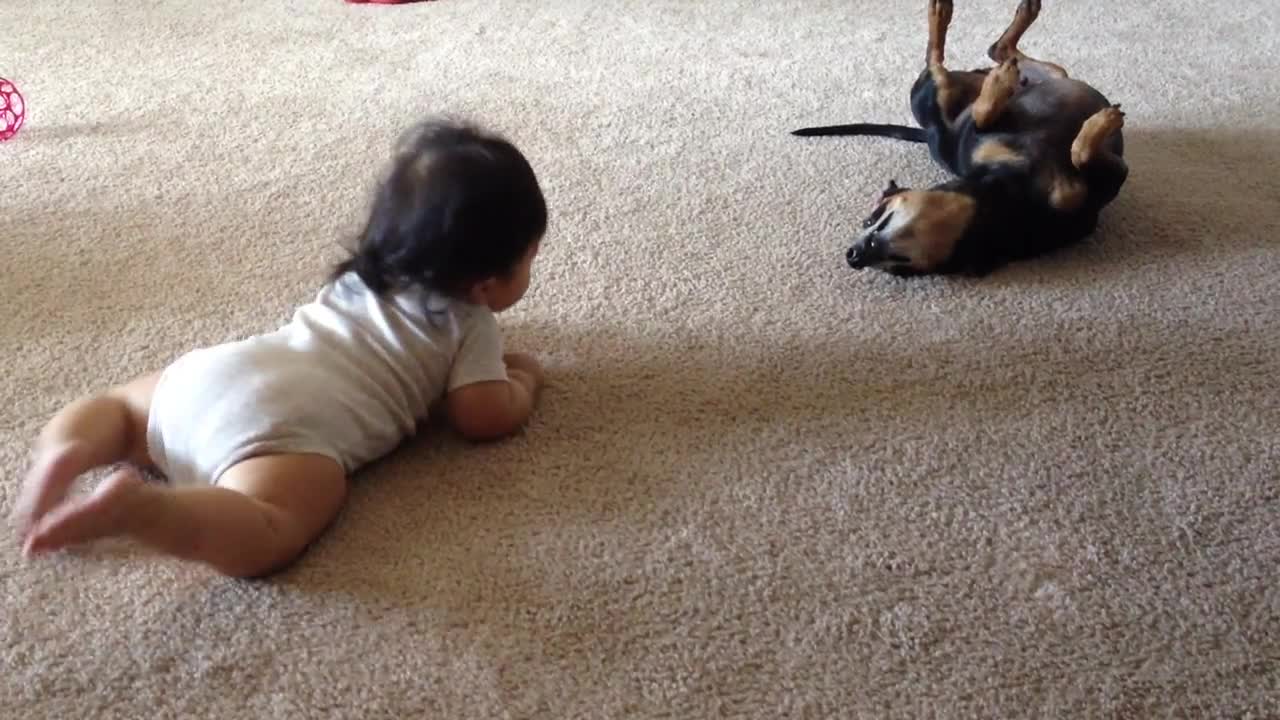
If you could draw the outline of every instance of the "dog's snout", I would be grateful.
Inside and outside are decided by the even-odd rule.
[[[846,254],[846,259],[848,264],[851,268],[858,269],[864,268],[866,264],[867,253],[864,245],[856,245],[849,248]]]

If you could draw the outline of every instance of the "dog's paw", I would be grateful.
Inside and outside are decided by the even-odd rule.
[[[1120,104],[1115,104],[1096,113],[1085,122],[1081,132],[1083,136],[1095,136],[1099,140],[1122,128],[1124,124],[1125,114],[1120,108]]]
[[[1017,58],[1009,58],[996,68],[992,69],[984,80],[980,94],[973,104],[973,117],[979,129],[985,129],[996,120],[1010,98],[1014,96],[1020,87],[1020,72]]]
[[[952,18],[953,6],[952,0],[930,0],[929,7],[929,17],[930,21],[941,26],[946,26],[950,24]]]
[[[1091,160],[1095,152],[1109,136],[1122,128],[1124,124],[1125,114],[1120,108],[1120,104],[1116,104],[1098,111],[1084,122],[1079,133],[1073,142],[1071,150],[1073,164],[1077,167],[1082,167]]]
[[[1021,86],[1021,78],[1018,58],[1016,56],[1008,58],[997,67],[991,71],[991,81],[999,90],[1011,93]]]

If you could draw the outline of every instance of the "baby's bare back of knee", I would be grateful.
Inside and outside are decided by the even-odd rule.
[[[264,520],[270,530],[271,543],[263,549],[262,565],[272,567],[289,562],[326,529],[340,510],[347,496],[348,478],[342,466],[332,458],[313,454],[278,454],[254,457],[236,464],[221,475],[217,482],[218,487],[242,493],[260,502],[263,506]]]

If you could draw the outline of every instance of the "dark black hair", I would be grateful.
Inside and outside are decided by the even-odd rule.
[[[351,256],[334,267],[333,278],[353,270],[375,294],[417,285],[458,297],[474,282],[509,274],[547,227],[547,206],[536,176],[528,161],[510,141],[471,125],[432,118],[412,128],[401,140],[386,178],[377,187],[368,218]]]

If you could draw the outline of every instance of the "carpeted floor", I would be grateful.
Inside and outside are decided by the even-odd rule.
[[[296,566],[266,582],[230,582],[114,542],[28,564],[7,530],[0,539],[0,716],[7,718],[499,718],[1280,717],[1280,315],[1280,59],[1280,14],[1271,2],[1049,0],[1024,49],[1063,63],[1125,106],[1132,177],[1092,242],[981,280],[901,280],[848,270],[842,256],[857,221],[888,178],[919,185],[941,179],[922,147],[878,139],[799,140],[789,129],[832,121],[909,121],[906,90],[924,56],[925,1],[451,0],[394,7],[335,1],[0,2],[0,75],[17,81],[30,103],[27,128],[0,149],[0,337],[4,350],[0,510],[10,511],[30,439],[51,413],[76,395],[160,366],[184,349],[272,328],[308,297],[356,225],[395,134],[428,112],[464,115],[511,134],[540,171],[554,216],[532,294],[503,320],[511,345],[543,355],[553,383],[526,434],[498,445],[472,448],[439,428],[361,475],[337,525]],[[948,50],[954,66],[974,65],[1013,14],[1014,0],[959,1]]]

